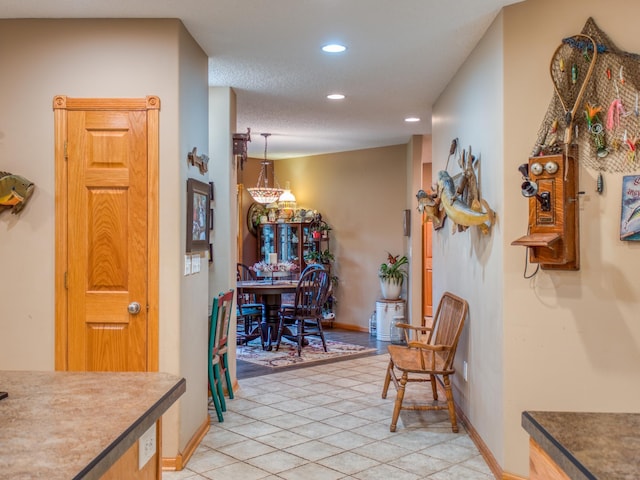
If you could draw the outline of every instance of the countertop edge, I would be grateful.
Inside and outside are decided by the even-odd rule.
[[[186,390],[186,380],[182,378],[157,401],[126,430],[104,450],[99,454],[80,472],[75,476],[73,480],[96,480],[103,476],[107,471],[135,442],[144,433],[153,425]]]
[[[536,413],[526,411],[522,413],[522,426],[529,435],[572,480],[597,480],[597,478],[586,469],[582,463],[578,460],[558,441],[531,415]]]

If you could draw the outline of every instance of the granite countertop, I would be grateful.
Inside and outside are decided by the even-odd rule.
[[[8,397],[0,401],[0,477],[13,479],[92,479],[100,477],[186,390],[185,379],[162,373],[133,373],[0,371],[0,390],[8,392]]]
[[[640,476],[640,414],[626,413],[548,412],[527,411],[522,413],[522,425],[532,438],[564,471],[573,480],[637,480]]]

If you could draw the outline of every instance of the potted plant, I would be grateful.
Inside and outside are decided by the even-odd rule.
[[[390,253],[386,262],[381,264],[378,273],[379,276],[383,299],[390,300],[396,300],[400,298],[404,278],[408,276],[408,273],[405,266],[408,264],[408,259],[404,254],[401,258],[399,255],[393,256]]]
[[[326,265],[331,264],[334,260],[334,255],[327,249],[323,251],[317,251],[315,250],[307,252],[304,256],[306,263],[320,263]]]

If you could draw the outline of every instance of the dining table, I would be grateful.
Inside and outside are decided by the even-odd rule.
[[[277,340],[278,314],[282,301],[282,294],[295,293],[299,281],[292,279],[282,279],[266,278],[254,280],[240,280],[236,283],[238,291],[251,294],[256,295],[256,298],[261,298],[265,313],[261,323],[262,336],[265,345],[265,349],[272,350],[272,343]],[[291,336],[291,332],[286,332],[286,336]]]

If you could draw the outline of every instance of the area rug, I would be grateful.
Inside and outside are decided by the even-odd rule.
[[[376,349],[357,345],[327,340],[327,352],[324,352],[321,339],[308,339],[309,343],[302,348],[301,356],[297,356],[297,348],[294,343],[283,340],[278,350],[267,351],[262,349],[259,339],[251,341],[246,345],[238,345],[236,351],[237,360],[244,361],[263,366],[277,368],[300,365],[328,360],[335,360],[349,358],[355,355],[368,354],[376,351]]]

